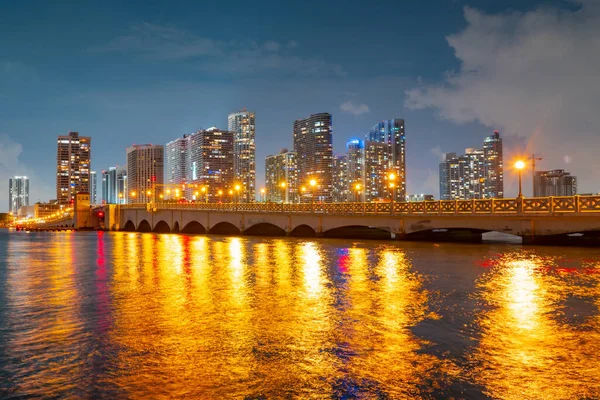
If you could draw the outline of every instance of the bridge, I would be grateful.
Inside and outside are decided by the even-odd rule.
[[[524,243],[548,243],[565,244],[574,242],[600,245],[600,196],[572,196],[564,197],[406,202],[350,203],[303,203],[297,204],[253,203],[154,203],[104,206],[106,219],[100,222],[88,217],[86,223],[92,222],[98,227],[110,230],[168,233],[256,235],[273,236],[361,238],[444,241],[481,241],[481,235],[486,232],[495,231],[522,237]],[[59,221],[45,221],[41,229],[48,229],[72,226],[81,228],[76,215],[70,215]],[[32,229],[40,228],[40,224],[31,226]]]

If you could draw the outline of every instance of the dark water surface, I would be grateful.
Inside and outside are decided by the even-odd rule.
[[[571,399],[600,397],[600,249],[356,241],[109,233],[28,233],[0,230],[0,398],[268,398],[359,398],[372,399],[441,398]]]

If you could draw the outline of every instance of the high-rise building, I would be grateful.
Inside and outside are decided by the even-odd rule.
[[[164,146],[158,145],[147,144],[145,145],[134,145],[126,150],[127,156],[127,180],[128,188],[127,199],[129,203],[146,203],[158,201],[158,197],[164,182]]]
[[[280,153],[276,155],[267,156],[265,160],[265,180],[266,200],[272,202],[296,202],[300,201],[299,196],[297,177],[296,156],[295,152],[288,151],[287,149],[282,149]]]
[[[346,142],[347,156],[347,178],[349,186],[354,186],[357,184],[361,184],[361,189],[358,194],[358,198],[356,197],[357,193],[351,193],[347,201],[363,201],[364,197],[364,184],[365,186],[364,177],[364,161],[365,157],[364,152],[364,141],[354,138]]]
[[[366,136],[366,142],[381,143],[387,145],[387,155],[385,158],[385,164],[380,166],[381,170],[376,171],[380,174],[386,176],[393,172],[396,177],[395,188],[395,201],[404,201],[406,193],[406,170],[405,155],[406,151],[405,138],[405,123],[404,119],[391,119],[385,120],[373,126],[370,131]]]
[[[14,215],[17,215],[20,208],[29,205],[29,181],[28,177],[24,176],[16,176],[9,179],[9,212]]]
[[[234,176],[233,172],[234,162],[233,148],[234,136],[233,132],[221,130],[214,127],[205,130],[200,130],[192,134],[187,137],[186,158],[186,178],[188,184],[208,187],[208,192],[207,199],[210,201],[217,201],[221,200],[225,201],[227,197],[218,195],[219,189],[225,194],[234,187]],[[242,193],[241,189],[237,195],[241,197]],[[193,195],[188,194],[189,197],[193,199]]]
[[[298,176],[298,186],[308,185],[309,181],[314,179],[317,184],[315,188],[311,188],[308,192],[315,196],[314,201],[331,202],[333,162],[332,137],[332,116],[328,113],[311,114],[308,118],[295,121],[293,126],[294,142],[294,149],[297,158]]]
[[[391,199],[393,190],[389,189],[387,177],[389,172],[390,158],[389,146],[385,142],[365,141],[364,162],[365,175],[364,182],[364,193],[365,201],[381,201]]]
[[[127,200],[127,171],[126,167],[120,166],[115,167],[111,167],[107,170],[102,171],[102,185],[101,189],[102,193],[102,202],[106,204],[126,204]]]
[[[569,173],[559,169],[560,170],[542,171],[535,171],[534,188],[534,197],[566,196],[573,196],[577,194],[577,178]]]
[[[468,199],[503,198],[503,173],[502,150],[502,141],[497,131],[492,136],[485,138],[483,150],[467,148],[464,155],[458,156],[454,153],[446,153],[439,167],[440,200]]]
[[[57,201],[61,204],[70,203],[78,192],[90,193],[91,165],[91,137],[79,136],[78,132],[69,132],[68,136],[59,136],[57,143],[57,172],[56,189]]]
[[[165,184],[175,184],[179,185],[187,181],[187,171],[186,166],[187,154],[188,134],[182,137],[174,140],[166,144],[165,152],[166,150]]]
[[[234,133],[234,179],[236,183],[242,186],[239,201],[244,202],[254,202],[256,194],[255,190],[256,180],[256,160],[255,155],[256,151],[255,142],[255,114],[244,109],[242,111],[230,114],[228,117],[228,130]]]
[[[349,177],[348,158],[347,154],[333,156],[333,171],[332,194],[332,202],[345,202],[350,200],[352,192],[351,185]]]
[[[483,148],[485,160],[484,166],[485,170],[485,198],[503,198],[504,194],[503,187],[503,151],[502,140],[497,130],[493,134],[485,139]]]
[[[97,200],[97,180],[96,171],[91,171],[90,174],[90,198],[91,204],[98,204]]]

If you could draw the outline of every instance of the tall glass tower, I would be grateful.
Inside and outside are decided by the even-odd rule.
[[[240,197],[240,202],[254,202],[256,194],[255,190],[256,180],[256,166],[255,125],[255,114],[244,109],[228,115],[228,130],[234,133],[234,181],[242,186]]]
[[[25,176],[16,176],[9,179],[9,212],[16,215],[21,207],[29,205],[29,179]]]

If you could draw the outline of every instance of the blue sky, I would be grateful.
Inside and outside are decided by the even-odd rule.
[[[245,107],[257,113],[257,180],[260,187],[264,174],[264,157],[292,144],[292,121],[317,112],[332,112],[334,124],[334,152],[343,152],[346,139],[363,136],[379,119],[406,118],[408,191],[438,194],[437,167],[441,153],[481,146],[483,138],[496,128],[506,135],[509,157],[523,148],[545,154],[541,169],[566,168],[580,177],[580,189],[597,192],[600,167],[584,149],[599,144],[596,123],[598,57],[593,55],[599,15],[596,1],[568,2],[427,0],[418,2],[386,1],[328,1],[118,2],[114,1],[48,2],[1,2],[0,12],[0,196],[7,198],[8,176],[18,174],[31,176],[31,201],[54,199],[56,136],[72,130],[92,137],[92,168],[98,171],[125,162],[125,148],[133,143],[165,143],[185,133],[212,126],[226,127],[227,114]],[[565,135],[582,138],[583,150],[561,146]],[[514,172],[507,170],[506,193],[514,194]],[[570,124],[571,117],[581,122],[577,127]]]

